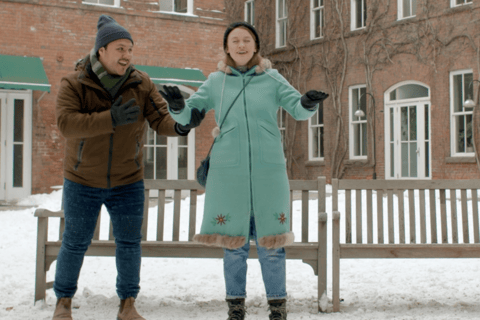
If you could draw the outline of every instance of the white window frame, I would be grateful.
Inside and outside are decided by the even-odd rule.
[[[318,119],[318,112],[320,112],[320,108],[321,109],[323,113],[323,107],[320,107],[316,113],[311,117],[309,119],[308,142],[308,157],[309,161],[322,161],[324,160],[325,148],[325,142],[324,137],[325,133],[324,122],[320,124],[320,123],[313,125],[312,122],[313,117]],[[314,156],[313,151],[313,142],[314,144],[313,135],[313,131],[318,129],[319,141],[318,140],[319,145],[317,147],[320,153],[321,153],[321,146],[323,146],[323,156],[321,155],[320,157]],[[322,129],[323,127],[323,134],[321,133]]]
[[[450,131],[451,151],[451,155],[455,157],[474,156],[475,154],[472,148],[469,152],[465,145],[465,152],[458,151],[457,126],[456,117],[463,116],[473,116],[474,109],[469,110],[469,109],[462,108],[463,111],[455,111],[454,77],[458,75],[462,75],[462,83],[465,83],[465,75],[471,74],[473,79],[473,69],[468,69],[466,70],[462,70],[454,71],[450,73],[450,113],[451,117],[450,122]],[[465,86],[469,92],[470,87],[472,91],[470,97],[470,98],[474,100],[473,95],[475,83],[470,86],[470,83],[462,85],[462,101],[464,102],[468,97],[465,91]]]
[[[398,0],[397,5],[398,3],[398,20],[408,19],[413,18],[416,16],[416,6],[414,9],[413,3],[414,1],[418,1],[418,0]],[[408,1],[410,4],[410,9],[412,14],[408,16],[404,16],[403,9],[403,3],[406,1]],[[412,13],[415,11],[415,14]]]
[[[98,2],[101,0],[93,0],[97,2],[97,3],[87,2],[84,0],[82,1],[82,5],[83,4],[99,6],[112,7],[120,7],[120,4],[121,0],[114,0],[114,4],[112,5],[105,4],[99,3]]]
[[[368,135],[367,120],[368,118],[365,105],[365,114],[364,118],[359,119],[358,117],[354,117],[355,110],[353,110],[354,106],[353,99],[353,90],[359,90],[358,98],[360,99],[362,97],[360,92],[363,88],[366,93],[366,85],[362,84],[349,87],[349,142],[349,158],[357,160],[364,160],[368,159]],[[356,125],[361,125],[366,130],[365,134],[366,138],[365,145],[360,146],[361,150],[365,152],[365,155],[355,155],[355,131],[354,129]],[[366,94],[364,94],[365,100],[366,102]]]
[[[255,13],[254,8],[255,10],[254,1],[255,0],[249,0],[245,2],[245,13],[244,17],[245,21],[254,26]]]
[[[285,0],[276,0],[276,48],[281,48],[286,47],[287,43],[287,38],[288,20],[287,1]],[[283,3],[284,12],[279,12],[279,3]],[[281,27],[279,26],[284,25],[284,34],[280,34]],[[279,15],[282,14],[282,16]]]
[[[457,7],[465,5],[471,5],[473,4],[473,0],[463,0],[463,3],[459,4],[455,3],[458,1],[456,0],[451,0],[451,7]]]
[[[367,20],[366,13],[366,0],[361,0],[361,6],[363,7],[359,8],[357,6],[357,1],[355,0],[351,0],[351,30],[358,30],[366,28],[366,18]],[[361,21],[361,26],[357,28],[357,15],[359,9],[363,13],[360,18],[364,21]]]
[[[160,0],[158,3],[159,8],[159,12],[168,14],[183,15],[194,15],[194,7],[193,9],[194,4],[194,0],[187,0],[187,12],[185,13],[181,12],[169,11],[160,10]],[[171,0],[173,4],[172,3],[172,7],[174,7],[174,1],[176,0]],[[168,0],[164,0],[162,1],[166,1]]]
[[[310,8],[311,6],[310,14],[310,38],[311,40],[323,38],[324,34],[324,21],[325,17],[324,2],[326,0],[318,0],[319,2],[319,6],[315,7],[315,0],[310,0]],[[320,36],[316,36],[315,33],[316,26],[315,23],[315,16],[319,11],[320,23]]]

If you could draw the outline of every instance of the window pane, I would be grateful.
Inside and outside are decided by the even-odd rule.
[[[175,12],[183,13],[187,13],[187,0],[175,0],[175,4],[174,9]]]
[[[160,11],[165,11],[172,12],[174,8],[174,5],[172,0],[160,0],[159,3],[160,7]]]
[[[464,75],[460,74],[458,75],[454,75],[453,78],[453,92],[454,98],[453,96],[454,104],[454,112],[458,112],[463,110],[463,93],[462,89],[463,85],[463,76]]]
[[[407,17],[411,16],[410,3],[411,0],[403,0],[403,17]]]
[[[167,144],[167,138],[168,137],[164,136],[157,135],[156,143],[157,147],[159,145],[166,146]]]
[[[407,84],[396,89],[395,91],[397,91],[395,95],[395,98],[392,99],[392,94],[391,96],[391,100],[399,100],[415,98],[428,97],[429,93],[428,88],[420,85],[414,84]]]
[[[353,141],[354,145],[354,156],[360,156],[361,154],[361,125],[359,124],[355,124],[353,125],[354,131],[354,137]]]
[[[366,123],[364,123],[361,125],[362,131],[362,144],[361,142],[362,147],[362,151],[361,155],[364,156],[368,155],[367,154],[367,127]]]
[[[314,12],[314,22],[315,38],[321,37],[322,36],[321,31],[321,23],[320,16],[321,12],[322,11],[318,10]]]
[[[456,130],[455,134],[457,145],[457,152],[465,152],[465,116],[461,115],[463,116],[457,116],[455,117],[456,123]]]
[[[473,83],[472,85],[473,78],[473,74],[471,73],[466,73],[468,74],[464,74],[464,82],[463,80],[464,87],[464,94],[465,98],[466,99],[462,100],[462,108],[460,109],[463,109],[463,105],[465,100],[467,99],[471,99],[473,96]]]
[[[429,146],[429,141],[425,142],[425,175],[426,177],[430,177],[429,157],[430,153]]]
[[[188,155],[187,148],[183,147],[179,148],[178,149],[178,179],[188,179]]]
[[[403,177],[407,177],[409,176],[408,163],[409,159],[408,152],[408,143],[402,143],[401,146],[401,176]]]
[[[284,10],[284,0],[278,0],[278,18],[281,18],[285,16],[283,14]]]
[[[313,8],[315,8],[319,7],[320,3],[319,0],[313,0]]]
[[[23,142],[24,140],[23,134],[24,130],[24,100],[15,99],[14,102],[14,142]]]
[[[409,177],[417,177],[418,173],[417,175],[417,143],[415,142],[411,143],[410,144],[410,164],[409,162],[410,172]]]
[[[410,129],[410,140],[417,140],[417,124],[416,107],[414,106],[412,106],[408,109],[410,109],[410,119],[409,123]]]
[[[425,105],[424,115],[425,119],[425,140],[429,140],[430,139],[429,134],[429,125],[430,127],[429,118],[429,106],[427,105]]]
[[[167,177],[167,148],[165,147],[157,147],[156,150],[155,173],[155,179],[166,179]]]
[[[356,25],[355,23],[356,28],[360,28],[363,27],[362,22],[362,4],[363,0],[355,0],[356,10],[355,15],[356,21]]]
[[[417,4],[417,0],[412,0],[412,9],[411,7],[412,11],[412,14],[413,16],[416,15]]]
[[[394,112],[393,108],[390,108],[390,141],[393,142],[394,140]]]
[[[408,141],[408,108],[406,107],[401,107],[401,141]]]
[[[390,143],[390,177],[394,178],[395,176],[395,159],[394,144],[392,143]]]
[[[473,152],[473,139],[472,120],[472,115],[466,115],[466,135],[465,140],[467,151],[468,152]]]
[[[285,46],[286,44],[286,21],[281,21],[280,24],[280,46]]]
[[[145,179],[154,179],[154,152],[155,148],[153,147],[144,147],[144,175]]]
[[[19,144],[21,145],[14,145],[13,152],[14,152],[13,157],[14,157],[13,162],[13,187],[23,187],[23,144]]]

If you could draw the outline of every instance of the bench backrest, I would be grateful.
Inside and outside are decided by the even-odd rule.
[[[142,228],[142,241],[192,241],[197,229],[197,223],[198,195],[205,189],[194,180],[161,180],[145,179],[145,195],[144,218]],[[290,211],[293,215],[292,205],[294,198],[300,198],[301,202],[301,220],[294,223],[301,223],[301,234],[295,233],[296,242],[299,239],[305,243],[309,242],[309,229],[308,225],[309,217],[309,191],[318,191],[318,211],[314,212],[316,217],[319,212],[325,212],[325,199],[326,181],[325,177],[320,177],[315,180],[290,180]],[[188,219],[188,228],[186,237],[181,237],[182,230],[181,229],[182,195],[189,197],[188,210],[188,217],[182,217]],[[157,221],[149,223],[149,219],[152,219],[151,212],[149,216],[149,205],[151,200],[150,193],[153,189],[158,192],[155,216]],[[100,214],[94,235],[93,240],[100,240],[100,227],[103,218]],[[167,237],[164,232],[166,223],[172,223],[172,235]],[[107,237],[102,237],[102,240],[114,240],[112,225],[110,222],[109,231]],[[59,238],[61,238],[64,228],[64,219],[62,218],[60,222]],[[173,190],[173,201],[167,198],[167,192]],[[290,229],[292,230],[293,219],[290,219]],[[171,211],[173,206],[173,218]]]
[[[478,188],[480,188],[480,180],[344,180],[332,179],[332,211],[340,211],[344,225],[345,243],[376,243],[380,244],[409,243],[413,244],[426,243],[479,243]],[[344,190],[344,208],[339,208],[340,190]]]

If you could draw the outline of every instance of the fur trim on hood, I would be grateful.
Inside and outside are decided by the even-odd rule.
[[[264,72],[265,72],[266,69],[270,69],[272,68],[272,64],[269,60],[265,58],[261,58],[261,59],[257,65],[256,63],[255,72],[256,74],[260,74]],[[224,73],[228,74],[232,74],[231,66],[229,66],[225,60],[225,59],[219,62],[217,66],[218,71],[224,72]]]
[[[226,248],[232,250],[240,248],[244,246],[246,240],[244,236],[238,236],[234,237],[226,235],[214,234],[196,234],[193,239],[194,243],[195,242],[201,243],[208,246],[214,246]],[[294,240],[294,232],[288,232],[283,234],[268,236],[260,238],[258,242],[259,246],[265,247],[267,249],[275,249],[283,247],[289,245],[293,244]]]

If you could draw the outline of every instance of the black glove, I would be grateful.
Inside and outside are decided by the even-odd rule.
[[[184,99],[179,90],[178,87],[174,86],[163,86],[163,88],[165,92],[161,91],[159,91],[163,98],[167,101],[168,105],[172,112],[177,113],[179,113],[184,109],[185,105]]]
[[[120,96],[113,104],[110,111],[111,113],[113,127],[121,126],[133,123],[137,121],[140,113],[140,108],[138,105],[134,106],[131,106],[136,103],[135,97],[131,99],[127,102],[122,105],[122,96]]]
[[[199,111],[198,109],[194,108],[191,113],[191,119],[189,124],[185,125],[185,126],[178,123],[175,124],[175,129],[178,134],[183,136],[188,134],[192,128],[198,127],[204,118],[205,116],[205,110]]]
[[[326,93],[319,91],[313,90],[311,90],[301,97],[301,102],[302,106],[306,109],[311,110],[315,109],[316,105],[320,103],[326,99],[329,95]]]

